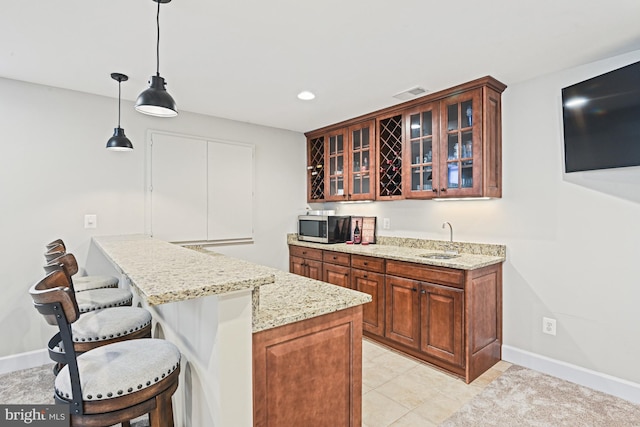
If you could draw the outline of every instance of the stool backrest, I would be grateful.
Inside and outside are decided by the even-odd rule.
[[[58,269],[48,274],[41,280],[30,288],[29,292],[37,309],[41,312],[49,324],[57,326],[58,322],[56,316],[48,313],[43,313],[38,307],[58,303],[66,319],[67,323],[71,324],[78,319],[80,313],[74,293],[67,276],[62,269]]]
[[[50,261],[63,255],[66,253],[65,248],[64,250],[61,246],[57,246],[55,247],[50,249],[45,252],[44,255],[46,261]]]
[[[66,250],[65,244],[64,243],[62,239],[57,239],[49,243],[45,246],[47,250],[47,251],[57,246],[62,246],[62,249]]]
[[[72,276],[78,273],[78,266],[77,261],[74,255],[70,253],[65,253],[61,255],[48,261],[44,268],[47,273],[54,270],[53,266],[59,265],[63,265],[69,275]]]

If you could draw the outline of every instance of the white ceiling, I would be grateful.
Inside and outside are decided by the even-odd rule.
[[[307,131],[395,104],[394,94],[420,85],[432,92],[489,74],[508,85],[540,75],[640,48],[640,0],[447,0],[175,0],[161,5],[160,73],[181,110],[299,131]],[[2,0],[0,15],[0,76],[117,98],[117,83],[110,78],[111,71],[128,74],[130,79],[122,85],[123,99],[134,100],[155,71],[156,3],[151,0],[59,0]],[[304,89],[316,92],[317,98],[310,102],[299,101],[295,95]]]

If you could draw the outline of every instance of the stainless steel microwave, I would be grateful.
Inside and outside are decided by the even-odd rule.
[[[300,215],[298,218],[298,240],[321,243],[343,243],[350,239],[350,216],[338,216],[330,215],[326,216],[312,215]]]

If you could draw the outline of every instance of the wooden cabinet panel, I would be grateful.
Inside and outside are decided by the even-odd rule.
[[[259,427],[282,426],[359,427],[361,423],[362,348],[361,307],[360,306],[253,334],[254,425]]]
[[[447,268],[405,262],[392,260],[387,260],[386,271],[388,275],[393,275],[410,278],[417,280],[437,283],[462,288],[464,287],[464,271]]]
[[[459,366],[464,366],[463,327],[463,291],[446,287],[428,284],[422,284],[420,292],[420,317],[421,341],[420,350],[429,355]]]
[[[356,255],[351,255],[351,267],[354,268],[374,272],[381,273],[385,273],[385,260],[381,258],[370,257],[366,256]]]
[[[387,275],[385,280],[386,306],[385,336],[389,339],[417,349],[419,345],[419,305],[418,290],[420,283],[414,280],[396,277]]]
[[[305,276],[312,279],[319,280],[323,280],[323,263],[319,261],[311,260],[306,260],[305,265],[306,263],[306,272]]]
[[[334,285],[341,286],[347,288],[351,288],[350,273],[350,268],[348,267],[333,264],[323,263],[323,269],[322,273],[323,281]]]
[[[384,275],[379,273],[356,269],[352,268],[351,272],[352,282],[352,289],[371,295],[373,301],[363,305],[363,330],[382,336],[384,334],[384,308],[385,304],[384,287]]]
[[[337,252],[329,251],[323,251],[323,259],[322,257],[323,262],[328,263],[346,266],[350,266],[350,261],[351,259],[349,254]]]
[[[292,256],[308,259],[312,259],[322,261],[322,250],[318,249],[304,247],[300,246],[290,245],[289,248],[291,257]]]
[[[290,256],[290,260],[289,271],[290,273],[297,274],[302,276],[306,276],[306,267],[305,260],[302,258],[294,256]]]

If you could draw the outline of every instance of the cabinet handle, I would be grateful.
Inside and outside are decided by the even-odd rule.
[[[338,258],[335,256],[333,256],[333,260],[336,260]]]
[[[445,192],[448,190],[445,188],[441,188],[440,190],[441,192]]]
[[[366,266],[368,265],[368,262],[366,262],[362,263]]]
[[[432,190],[435,194],[436,193],[438,192],[437,188],[433,188]]]
[[[426,291],[425,290],[421,290],[421,294],[426,294]]]
[[[368,275],[364,274],[363,276],[364,278],[368,278]]]
[[[412,288],[412,291],[417,292],[417,288]]]
[[[305,255],[308,253],[305,251],[303,251],[302,254]]]

